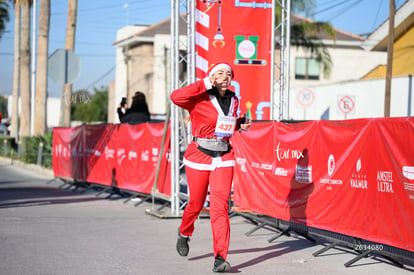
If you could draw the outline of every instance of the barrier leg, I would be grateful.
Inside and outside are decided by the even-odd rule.
[[[264,222],[260,223],[255,227],[251,230],[245,233],[246,236],[248,236],[255,232],[256,231],[264,227],[266,224],[267,223]]]
[[[153,197],[150,195],[146,196],[145,198],[138,202],[134,204],[135,207],[141,204],[146,201],[147,201]]]
[[[94,188],[92,184],[90,184],[86,183],[86,188],[79,193],[84,193],[89,190]]]
[[[349,261],[344,264],[345,267],[349,267],[354,263],[365,257],[366,257],[372,252],[368,250],[366,251],[365,251],[361,253],[356,257]]]
[[[285,235],[290,236],[289,232],[290,230],[289,226],[288,228],[284,230],[277,234],[273,237],[268,240],[269,243],[273,242],[275,240],[283,235]]]
[[[123,203],[126,203],[133,199],[138,198],[141,196],[143,196],[142,193],[137,193],[127,198]],[[134,205],[136,206],[142,203],[143,202],[148,200],[151,196],[152,195],[146,195],[148,196],[144,196],[146,197]]]
[[[113,187],[105,187],[104,189],[97,193],[96,197],[97,197],[101,194],[108,191],[108,190],[112,188]]]
[[[366,257],[370,254],[372,254],[377,255],[386,259],[393,263],[395,265],[401,268],[402,268],[405,266],[399,262],[391,257],[378,252],[379,251],[365,250],[361,252],[360,253],[360,254],[354,258],[344,264],[345,267],[349,267],[353,264],[361,259]]]
[[[105,198],[107,199],[111,198],[113,195],[117,195],[121,197],[124,197],[128,194],[124,192],[123,192],[117,187],[110,187],[110,194]]]
[[[73,192],[77,191],[79,188],[83,188],[88,189],[89,185],[88,183],[83,181],[79,182],[75,180],[74,184],[72,184],[76,187],[71,191]]]
[[[157,211],[159,211],[166,207],[171,203],[169,202],[165,202],[167,203],[164,203],[161,207],[157,208]]]
[[[330,249],[333,248],[339,244],[337,243],[332,243],[328,245],[321,249],[317,251],[312,254],[315,258],[316,257]]]
[[[46,184],[49,184],[53,182],[54,181],[58,180],[62,180],[63,181],[62,179],[58,177],[54,177],[54,178],[46,182]]]
[[[290,237],[292,235],[288,232],[294,232],[299,235],[310,241],[314,243],[316,243],[316,240],[315,240],[311,237],[304,233],[293,230],[292,229],[288,227],[288,228],[279,233],[275,236],[269,239],[268,242],[270,243],[272,242],[283,235]]]
[[[70,183],[65,179],[62,179],[63,183],[63,184],[60,185],[59,188],[63,188],[64,186],[69,185],[70,187]]]

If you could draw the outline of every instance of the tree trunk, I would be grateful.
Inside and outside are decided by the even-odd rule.
[[[30,5],[28,0],[24,0],[26,1],[22,1],[21,21],[22,25],[21,32],[21,46],[20,50],[21,62],[21,66],[20,71],[21,75],[21,103],[20,126],[20,137],[30,136],[30,122],[31,108],[30,85],[30,63],[31,59],[30,52],[30,17]]]
[[[38,26],[39,30],[38,37],[38,49],[37,68],[36,91],[35,117],[34,124],[34,135],[44,135],[47,130],[47,86],[48,80],[47,75],[48,69],[47,71],[48,58],[50,17],[50,0],[40,0],[39,22]]]
[[[67,25],[65,49],[69,50],[74,51],[75,41],[76,28],[77,10],[77,0],[69,0]],[[62,103],[61,103],[64,107],[62,111],[63,113],[61,117],[60,116],[61,125],[68,127],[70,126],[71,116],[71,106],[72,88],[72,84],[66,84],[65,87],[64,96],[62,96]]]
[[[21,31],[20,30],[21,20],[20,11],[21,11],[20,7],[21,5],[20,0],[15,0],[15,6],[14,39],[14,60],[13,83],[13,99],[12,103],[11,126],[11,131],[10,135],[17,139],[19,135],[18,127],[19,121],[19,110],[18,112],[19,104],[20,76],[20,35]]]

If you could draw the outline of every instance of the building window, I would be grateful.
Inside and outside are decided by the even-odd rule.
[[[295,79],[296,79],[319,80],[320,64],[316,59],[312,58],[296,58],[295,65]]]

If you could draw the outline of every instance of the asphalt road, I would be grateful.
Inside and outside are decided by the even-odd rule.
[[[50,172],[42,173],[10,164],[8,160],[0,159],[0,275],[29,274],[49,275],[72,274],[182,274],[212,274],[213,258],[210,222],[208,218],[197,219],[196,230],[190,244],[190,253],[188,257],[180,257],[175,250],[177,228],[180,222],[178,218],[162,219],[148,214],[147,210],[155,209],[160,206],[149,201],[134,207],[136,200],[125,203],[125,199],[115,195],[108,199],[106,194],[99,194],[95,189],[84,192],[68,190],[60,187],[63,182],[53,179]],[[407,266],[400,268],[379,257],[368,257],[360,260],[348,268],[343,265],[356,256],[352,251],[334,248],[316,257],[311,254],[325,247],[321,242],[313,243],[299,236],[282,236],[269,244],[268,240],[276,234],[268,229],[260,229],[246,237],[246,233],[255,227],[252,223],[240,216],[233,216],[231,220],[231,241],[228,259],[232,266],[229,273],[252,274],[308,274],[413,274],[414,268]]]

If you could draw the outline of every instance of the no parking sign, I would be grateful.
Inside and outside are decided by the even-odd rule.
[[[355,98],[352,96],[340,96],[338,100],[338,109],[341,113],[346,114],[353,114],[355,109]]]

